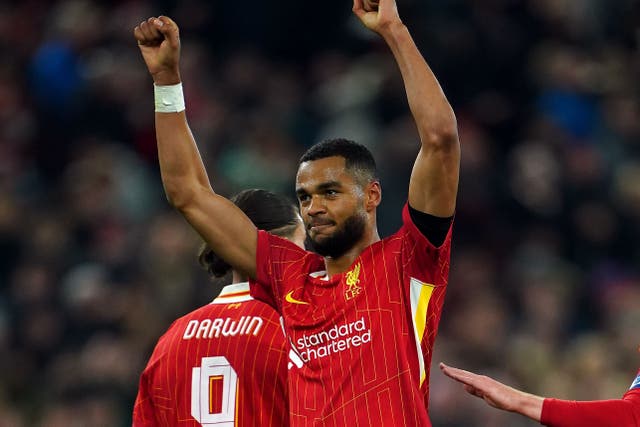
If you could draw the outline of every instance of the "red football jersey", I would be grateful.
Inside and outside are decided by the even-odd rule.
[[[541,424],[551,427],[640,427],[640,370],[630,389],[621,399],[596,401],[573,401],[554,399],[544,399],[541,417]]]
[[[274,306],[283,316],[285,330],[291,346],[289,380],[291,426],[334,426],[338,427],[393,426],[431,426],[427,412],[429,367],[448,277],[451,239],[451,228],[442,246],[435,248],[412,223],[406,204],[403,213],[403,225],[397,233],[366,248],[347,271],[325,280],[323,257],[303,250],[285,240],[264,232],[259,232],[257,257],[258,279],[252,286],[252,295]]]
[[[287,370],[287,346],[278,315],[272,308],[250,296],[248,282],[226,286],[213,302],[175,321],[160,339],[141,377],[133,414],[133,426],[208,426],[223,427],[246,426],[268,426],[279,427],[288,425]]]

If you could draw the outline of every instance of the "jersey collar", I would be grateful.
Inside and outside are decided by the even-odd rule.
[[[250,294],[250,288],[248,282],[242,282],[225,286],[220,293],[211,303],[214,304],[224,304],[242,302],[248,301],[253,299]]]

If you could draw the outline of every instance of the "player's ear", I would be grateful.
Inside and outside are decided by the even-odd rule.
[[[375,180],[368,183],[365,188],[365,207],[367,211],[371,211],[377,208],[381,202],[381,187],[379,181]]]

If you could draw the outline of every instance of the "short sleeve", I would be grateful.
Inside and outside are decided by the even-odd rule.
[[[269,305],[281,314],[281,301],[287,276],[298,276],[305,267],[305,259],[309,253],[287,240],[259,229],[256,256],[256,280],[250,282],[252,297]]]
[[[270,234],[259,229],[256,256],[256,281],[250,281],[250,292],[252,297],[269,305],[279,311],[273,289],[271,256],[270,249],[270,242],[269,240]]]
[[[403,226],[415,240],[417,244],[422,246],[426,248],[431,247],[433,250],[438,248],[430,242],[424,234],[420,231],[418,227],[414,222],[409,211],[409,207],[408,203],[405,203],[402,213]],[[451,220],[451,224],[449,225],[449,229],[447,233],[444,241],[441,246],[445,246],[451,239],[453,224],[454,220]]]
[[[403,225],[401,230],[401,234],[403,239],[403,262],[406,272],[414,279],[420,282],[436,286],[446,286],[448,279],[451,245],[453,222],[452,221],[444,241],[440,246],[436,247],[430,242],[418,228],[412,219],[409,211],[408,204],[405,204],[402,213]]]

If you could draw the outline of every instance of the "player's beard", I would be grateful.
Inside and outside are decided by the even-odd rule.
[[[327,257],[338,258],[343,255],[359,241],[361,240],[364,234],[366,223],[364,216],[356,213],[345,220],[341,227],[337,228],[333,234],[320,240],[316,240],[307,235],[306,246],[311,250],[323,256]]]

